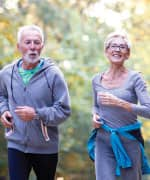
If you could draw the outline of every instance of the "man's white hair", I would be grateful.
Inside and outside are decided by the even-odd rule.
[[[44,34],[42,30],[39,26],[35,25],[27,25],[20,27],[17,34],[17,42],[20,43],[21,38],[24,31],[33,30],[39,32],[41,36],[42,42],[44,45]]]
[[[110,44],[113,39],[113,38],[118,37],[120,37],[124,40],[128,47],[128,49],[131,49],[131,43],[126,32],[123,30],[117,30],[119,31],[115,31],[109,34],[108,35],[106,38],[105,42],[104,43],[104,49],[107,49],[108,48]]]

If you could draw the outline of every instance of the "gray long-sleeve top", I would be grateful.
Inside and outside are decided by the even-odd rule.
[[[93,93],[93,113],[97,113],[100,117],[104,119],[106,124],[113,128],[116,128],[131,124],[136,122],[137,121],[137,117],[138,115],[146,118],[150,118],[150,97],[148,94],[146,86],[144,81],[142,78],[140,73],[133,71],[130,70],[127,78],[124,82],[123,85],[117,88],[108,89],[102,86],[101,82],[102,74],[96,74],[93,79],[92,81]],[[100,101],[100,99],[98,95],[97,96],[98,92],[108,92],[116,96],[121,99],[126,101],[132,103],[132,111],[130,112],[126,110],[123,108],[116,106],[102,105]]]
[[[10,111],[12,115],[14,124],[14,132],[7,138],[8,142],[8,148],[14,148],[20,150],[24,152],[49,154],[58,152],[58,144],[59,140],[58,131],[58,125],[65,121],[69,116],[71,112],[70,105],[70,101],[68,89],[63,75],[59,69],[53,62],[44,60],[44,63],[41,69],[36,73],[32,77],[27,85],[25,86],[19,73],[18,69],[19,61],[15,63],[8,66],[1,70],[0,75],[0,116],[6,111]],[[15,112],[16,106],[29,106],[34,107],[39,115],[39,119],[34,119],[30,121],[25,122],[20,119]],[[41,123],[47,127],[47,132],[49,136],[50,140],[46,142],[44,138],[42,132]]]

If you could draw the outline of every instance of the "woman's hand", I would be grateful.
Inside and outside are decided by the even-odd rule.
[[[120,99],[117,97],[109,93],[105,92],[106,93],[99,93],[98,96],[99,94],[101,104],[108,105],[113,105],[111,106],[115,105],[113,106],[118,106],[119,102],[120,104]]]
[[[100,99],[101,104],[105,105],[116,106],[121,107],[127,110],[127,111],[131,111],[132,109],[131,103],[130,103],[119,98],[109,93],[105,92],[106,93],[100,93],[97,95],[101,98]]]
[[[100,119],[100,116],[96,114],[93,114],[93,119],[92,120],[94,129],[95,128],[100,128],[101,124],[102,123],[97,120]]]

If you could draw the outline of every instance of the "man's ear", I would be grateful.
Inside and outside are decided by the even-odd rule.
[[[18,51],[20,48],[19,47],[19,43],[17,43],[17,47]]]
[[[44,43],[42,43],[42,48],[40,49],[43,49],[44,45]]]

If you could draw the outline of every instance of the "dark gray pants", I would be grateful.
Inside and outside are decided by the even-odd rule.
[[[131,168],[121,169],[121,175],[119,179],[115,174],[116,166],[116,162],[112,149],[110,142],[110,134],[102,129],[97,133],[96,141],[95,156],[95,164],[96,180],[120,180],[118,179],[125,180],[142,180],[141,165],[141,152],[139,144],[137,141],[131,140],[121,137],[120,136],[123,145],[126,151],[132,162],[132,166]]]
[[[26,153],[16,150],[17,149],[8,148],[8,156],[9,172],[10,180],[28,180],[32,167],[37,177],[37,180],[54,180],[58,158],[58,154],[36,154]]]

